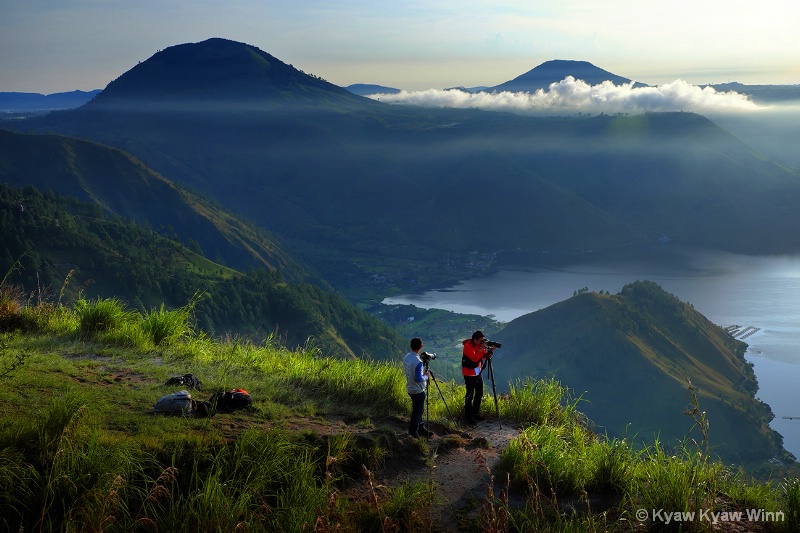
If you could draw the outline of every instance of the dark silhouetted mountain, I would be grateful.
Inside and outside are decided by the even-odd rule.
[[[546,89],[553,83],[558,83],[570,75],[577,80],[582,80],[591,85],[596,85],[608,80],[617,85],[630,84],[632,80],[611,73],[585,61],[561,60],[552,60],[541,64],[533,69],[517,77],[489,89],[498,92],[504,91],[515,92],[534,92],[540,89]],[[647,85],[636,82],[633,87],[641,87]]]
[[[397,94],[402,90],[400,89],[371,84],[353,84],[346,87],[346,89],[355,94],[365,96],[376,94]]]
[[[38,93],[12,92],[0,92],[0,112],[42,112],[55,110],[70,109],[76,108],[88,102],[102,91],[98,90],[89,91],[76,91],[56,93],[46,95]]]
[[[593,420],[600,421],[610,435],[650,441],[655,437],[665,443],[674,443],[688,435],[695,421],[683,413],[690,401],[687,388],[688,377],[711,424],[710,446],[725,459],[747,462],[769,459],[781,447],[782,439],[767,426],[773,416],[769,406],[754,398],[759,387],[752,366],[743,358],[746,345],[653,282],[639,281],[625,286],[618,295],[585,292],[542,310],[515,319],[494,337],[503,347],[495,353],[493,369],[499,384],[523,376],[554,377],[582,400],[577,407]]]
[[[316,105],[337,106],[366,105],[371,101],[358,98],[348,91],[317,77],[306,74],[254,47],[225,39],[213,38],[202,42],[172,46],[158,52],[146,61],[139,64],[109,84],[92,104],[97,108],[112,108],[124,105],[220,105],[225,104],[250,108],[278,104],[286,105]]]

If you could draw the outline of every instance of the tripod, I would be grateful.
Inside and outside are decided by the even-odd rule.
[[[499,406],[496,391],[495,385],[495,381],[493,371],[491,355],[494,352],[490,350],[488,353],[489,357],[487,359],[490,380],[492,385],[492,388],[496,410],[496,416],[497,416],[500,429],[502,429],[502,425],[500,421]]]
[[[444,404],[447,411],[449,417],[452,418],[450,411],[443,394],[433,373],[429,368],[428,361],[423,361],[423,365],[425,370],[428,374],[433,382]],[[430,426],[429,425],[429,397],[430,395],[426,393],[426,398],[425,396],[426,404],[426,427]]]

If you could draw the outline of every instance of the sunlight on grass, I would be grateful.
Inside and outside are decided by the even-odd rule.
[[[180,531],[332,531],[433,530],[432,510],[442,505],[432,484],[409,480],[389,488],[377,482],[373,471],[382,469],[398,450],[397,435],[380,429],[385,420],[408,420],[409,401],[400,364],[322,356],[312,342],[290,351],[270,335],[260,342],[242,338],[213,339],[191,327],[191,305],[171,311],[162,307],[143,315],[127,310],[120,300],[79,301],[74,308],[40,302],[28,306],[8,290],[0,298],[0,403],[7,415],[0,425],[0,482],[9,489],[0,501],[0,523],[5,530]],[[800,521],[800,482],[790,475],[777,482],[753,480],[686,444],[670,450],[659,441],[636,449],[626,440],[594,434],[568,390],[554,379],[516,381],[497,401],[503,426],[519,427],[520,433],[503,451],[494,473],[505,486],[489,486],[471,530],[502,531],[630,531],[633,510],[643,508],[687,511],[754,508],[785,513],[786,521],[774,524],[774,531],[795,531]],[[155,399],[171,391],[163,385],[167,377],[189,371],[202,376],[204,389],[195,396],[242,386],[257,398],[252,411],[228,419],[236,431],[225,430],[213,419],[155,417],[150,413]],[[426,416],[446,429],[441,442],[418,439],[400,446],[424,468],[432,468],[448,450],[464,450],[457,420],[463,412],[463,383],[439,380],[430,386]],[[295,417],[319,417],[330,414],[355,420],[350,429],[371,432],[369,439],[342,429],[329,435],[285,429]],[[340,491],[357,483],[366,498],[352,502]],[[485,394],[482,414],[495,417],[494,397]],[[592,496],[617,503],[601,510],[593,510]],[[511,506],[508,491],[519,493],[526,505]],[[642,528],[658,529],[659,524],[644,521]]]

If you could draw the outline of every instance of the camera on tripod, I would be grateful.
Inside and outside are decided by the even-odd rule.
[[[426,364],[430,361],[436,359],[436,353],[422,352],[420,354],[420,358],[422,362]]]
[[[486,343],[487,347],[491,349],[497,348],[501,348],[502,347],[502,343],[487,340]]]

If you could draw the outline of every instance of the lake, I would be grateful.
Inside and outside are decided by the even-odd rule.
[[[532,268],[524,270],[503,270],[489,276],[465,280],[455,285],[419,294],[387,298],[385,304],[412,304],[419,307],[443,309],[461,313],[492,315],[499,321],[508,322],[521,315],[541,309],[572,296],[575,291],[585,287],[592,291],[619,292],[625,284],[639,280],[654,281],[683,301],[688,302],[713,322],[724,327],[736,325],[758,329],[743,340],[750,345],[744,357],[752,363],[759,382],[758,398],[770,405],[776,417],[770,426],[784,436],[784,447],[800,459],[800,405],[796,389],[800,383],[800,256],[782,256],[756,257],[672,247],[667,261],[661,251],[655,258],[588,260],[557,268]],[[795,421],[781,417],[799,417]]]

